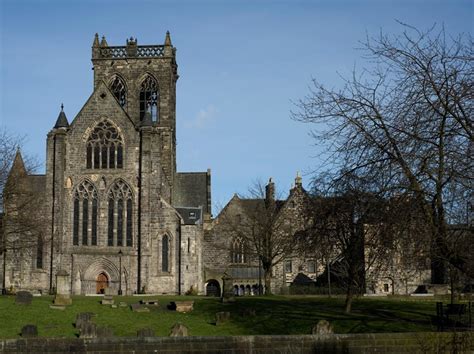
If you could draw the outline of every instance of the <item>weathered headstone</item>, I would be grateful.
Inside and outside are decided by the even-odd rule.
[[[116,293],[112,288],[108,287],[104,289],[104,295],[108,295],[113,296],[111,295],[116,295]]]
[[[16,293],[15,303],[21,305],[30,305],[32,301],[33,297],[33,296],[30,292],[26,291],[20,291]]]
[[[75,327],[79,329],[81,329],[83,324],[86,323],[90,322],[95,315],[95,314],[90,312],[87,312],[83,313],[78,313],[76,316]]]
[[[53,304],[59,306],[63,306],[72,304],[72,300],[70,296],[70,283],[69,274],[64,270],[59,270],[56,275],[56,294]]]
[[[27,338],[33,338],[38,336],[38,332],[37,327],[36,325],[29,324],[22,327],[21,332],[21,336]]]
[[[230,312],[217,312],[216,315],[216,326],[218,326],[223,324],[228,321],[229,321],[230,317]]]
[[[171,328],[170,337],[184,337],[189,335],[189,331],[187,327],[180,323],[177,323]]]
[[[149,328],[142,328],[137,331],[137,337],[154,337],[155,335],[155,333],[153,329]]]
[[[150,310],[144,305],[136,303],[137,304],[132,304],[130,305],[133,312],[149,312]]]
[[[82,338],[96,338],[97,336],[97,326],[95,323],[91,322],[85,322],[81,324],[80,333],[79,337]]]
[[[112,295],[104,295],[103,299],[101,300],[101,304],[106,305],[113,305],[114,303],[114,299]]]
[[[317,325],[312,328],[312,334],[323,335],[333,334],[333,326],[326,320],[320,320],[317,324]]]
[[[128,304],[125,302],[119,302],[119,307],[128,307]]]
[[[172,303],[176,311],[179,312],[183,313],[190,312],[193,310],[194,301],[176,301]]]

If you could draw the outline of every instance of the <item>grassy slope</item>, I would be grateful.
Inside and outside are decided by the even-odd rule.
[[[355,301],[352,315],[343,314],[343,299],[331,299],[320,297],[304,297],[238,298],[236,302],[231,304],[221,304],[216,298],[163,296],[158,297],[161,306],[147,313],[133,313],[129,307],[113,309],[109,306],[100,305],[100,297],[73,297],[73,304],[64,311],[53,310],[49,308],[52,298],[48,296],[35,297],[31,306],[16,305],[13,296],[0,297],[0,338],[15,338],[24,324],[37,324],[40,336],[73,337],[78,333],[73,325],[77,312],[95,312],[97,316],[94,321],[98,324],[107,326],[113,329],[115,336],[135,336],[138,329],[146,327],[153,328],[158,336],[167,336],[173,324],[179,321],[189,327],[191,335],[240,335],[263,334],[309,334],[313,325],[320,319],[327,319],[333,324],[336,333],[363,332],[402,332],[429,331],[435,329],[431,324],[431,316],[435,314],[435,303],[431,301],[410,301],[395,299],[360,299]],[[173,300],[191,300],[195,300],[194,311],[187,314],[177,313],[166,309],[166,304]],[[214,326],[213,321],[217,311],[231,311],[231,321],[221,326]],[[247,307],[256,309],[257,317],[243,317],[239,314]],[[138,302],[142,297],[124,297],[119,300],[130,304]],[[116,304],[120,298],[115,297]]]

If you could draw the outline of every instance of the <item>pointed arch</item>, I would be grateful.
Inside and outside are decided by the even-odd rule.
[[[117,179],[110,187],[107,194],[108,205],[107,242],[107,246],[123,246],[132,247],[133,243],[133,195],[131,187],[122,179]]]
[[[149,112],[151,116],[152,122],[158,122],[159,118],[159,90],[158,81],[152,75],[147,73],[141,81],[140,86],[139,98],[140,116],[140,120],[143,120],[145,113]]]
[[[162,256],[161,258],[162,262],[161,261],[162,268],[162,272],[169,272],[170,270],[170,238],[168,234],[164,234],[162,238],[161,246]]]
[[[96,246],[98,237],[98,196],[97,189],[91,181],[86,179],[77,185],[74,190],[73,197],[73,245],[91,245]]]
[[[109,120],[105,119],[96,124],[88,136],[86,146],[86,167],[89,169],[110,169],[123,168],[123,138],[116,126]]]
[[[110,90],[119,103],[121,107],[125,109],[127,105],[127,89],[125,81],[120,75],[116,73],[116,74],[113,75],[111,81],[110,79],[109,86]]]
[[[241,238],[237,237],[232,240],[231,245],[231,263],[245,263],[247,262],[245,241]]]

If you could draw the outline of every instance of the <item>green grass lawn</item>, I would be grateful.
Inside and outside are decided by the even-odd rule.
[[[191,335],[217,335],[296,334],[309,334],[313,325],[323,318],[333,323],[335,333],[390,332],[402,332],[431,331],[436,329],[432,323],[432,317],[435,313],[435,304],[433,300],[385,299],[363,298],[354,301],[352,314],[346,315],[343,310],[344,298],[308,297],[285,297],[281,296],[237,298],[235,303],[221,304],[217,298],[197,297],[157,296],[148,298],[159,298],[160,307],[150,309],[150,313],[136,313],[131,311],[130,307],[113,309],[109,306],[100,304],[101,297],[89,297],[81,296],[73,297],[73,304],[63,311],[50,309],[52,296],[34,297],[31,306],[16,305],[14,296],[0,296],[0,338],[17,338],[23,325],[30,324],[38,325],[39,336],[58,337],[74,337],[78,333],[73,325],[77,312],[92,312],[98,315],[94,320],[97,324],[111,327],[116,336],[135,336],[138,329],[148,327],[155,330],[156,335],[167,336],[174,323],[181,322],[189,328]],[[168,310],[166,306],[171,300],[195,300],[194,311],[184,314]],[[215,313],[221,311],[231,311],[231,320],[222,326],[215,326],[214,321]],[[116,297],[115,302],[123,301],[129,304],[136,303],[145,297]],[[240,314],[246,308],[256,309],[256,317],[245,317]]]

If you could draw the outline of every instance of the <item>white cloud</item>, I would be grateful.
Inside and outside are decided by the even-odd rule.
[[[217,113],[218,113],[218,109],[213,104],[209,104],[206,108],[200,110],[197,114],[194,120],[188,121],[184,125],[188,128],[202,128],[208,125],[213,121],[214,121]]]

